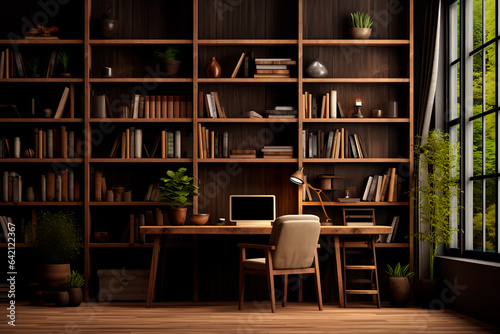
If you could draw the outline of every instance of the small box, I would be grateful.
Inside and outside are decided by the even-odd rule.
[[[147,297],[147,293],[149,280],[149,270],[145,269],[103,269],[96,271],[99,278],[99,286],[98,301],[119,301],[128,300],[145,301]]]

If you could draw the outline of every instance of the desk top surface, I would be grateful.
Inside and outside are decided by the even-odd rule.
[[[140,232],[146,234],[181,234],[202,235],[206,234],[235,235],[265,235],[271,233],[272,227],[270,226],[191,226],[140,226]],[[321,235],[363,235],[388,234],[392,232],[392,228],[389,226],[321,226]]]

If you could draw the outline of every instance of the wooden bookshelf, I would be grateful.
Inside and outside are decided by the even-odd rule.
[[[0,78],[0,104],[26,100],[38,94],[43,105],[56,110],[63,88],[73,83],[75,87],[75,118],[48,118],[30,115],[30,106],[18,102],[23,118],[8,116],[0,119],[0,128],[9,139],[17,133],[22,133],[22,152],[32,144],[33,129],[64,126],[80,134],[86,144],[83,158],[0,158],[1,169],[39,176],[54,164],[67,165],[74,169],[81,186],[81,202],[0,202],[0,207],[8,214],[17,214],[24,210],[31,217],[41,208],[63,208],[81,212],[84,235],[83,265],[86,278],[85,297],[97,294],[96,271],[113,264],[105,258],[110,251],[146,253],[152,244],[114,242],[128,222],[129,214],[167,208],[164,203],[144,200],[148,187],[168,170],[186,166],[200,184],[200,196],[194,199],[193,212],[210,212],[210,224],[229,215],[228,199],[231,194],[275,194],[279,203],[277,215],[311,213],[324,217],[319,201],[303,201],[302,189],[289,181],[289,176],[302,167],[311,186],[319,186],[318,175],[325,174],[344,176],[345,186],[355,186],[358,198],[368,176],[382,173],[389,168],[396,168],[406,179],[403,191],[411,190],[413,173],[414,96],[413,47],[413,0],[402,0],[398,14],[392,14],[389,23],[379,24],[369,40],[354,40],[349,37],[345,23],[350,11],[373,12],[373,8],[384,9],[387,3],[374,0],[284,0],[242,1],[220,14],[210,0],[172,1],[155,0],[124,1],[114,4],[115,15],[121,23],[114,39],[100,38],[97,21],[109,6],[108,2],[97,0],[78,0],[61,6],[60,40],[48,40],[0,39],[0,50],[16,47],[27,57],[37,54],[46,57],[52,51],[68,50],[72,55],[72,77],[30,78]],[[192,96],[193,116],[178,118],[94,118],[93,93],[107,95],[113,111],[120,106],[129,106],[135,94]],[[340,194],[326,191],[332,202],[325,202],[327,210],[337,224],[342,207],[375,207],[378,223],[387,225],[391,215],[401,215],[397,243],[377,244],[377,248],[400,249],[404,261],[410,263],[413,270],[414,244],[413,238],[403,239],[414,230],[412,200],[404,196],[394,202],[339,203],[334,200]],[[132,127],[143,130],[143,142],[149,151],[161,131],[181,130],[187,137],[181,158],[161,158],[157,151],[154,158],[115,158],[109,158],[114,141],[123,130]],[[309,158],[303,156],[302,130],[326,132],[341,128],[360,134],[368,151],[368,158]],[[363,100],[363,118],[306,118],[302,96],[307,91],[318,97],[332,90],[338,91],[338,101],[347,115],[359,97]],[[244,64],[235,78],[230,78],[241,54],[251,52],[258,58],[291,58],[298,63],[290,67],[290,77],[244,78]],[[258,158],[203,158],[199,157],[198,125],[220,134],[227,130],[231,149],[256,149]],[[96,171],[104,172],[108,189],[120,186],[132,191],[132,202],[95,202],[92,180]],[[15,4],[0,17],[0,31],[21,36],[20,18],[38,9],[36,0]],[[173,44],[181,49],[181,72],[177,78],[165,77],[163,64],[153,53]],[[216,92],[228,118],[210,118],[206,113],[199,115],[199,92]],[[242,118],[244,112],[251,110],[261,113],[276,106],[294,106],[298,113],[297,118]],[[259,150],[264,145],[293,145],[293,158],[262,158]],[[314,59],[318,59],[330,70],[327,78],[308,78],[305,69]],[[388,110],[389,100],[397,100],[399,108],[398,117],[369,118],[372,109]],[[223,70],[221,78],[206,78],[205,68],[211,56],[216,58]],[[92,232],[106,229],[115,234],[113,242],[95,243]],[[114,77],[101,77],[101,69],[112,66]],[[218,277],[234,277],[230,269],[222,269]],[[132,266],[140,267],[144,263],[131,256]],[[378,258],[382,266],[393,258]],[[26,181],[34,183],[39,179],[34,177]]]

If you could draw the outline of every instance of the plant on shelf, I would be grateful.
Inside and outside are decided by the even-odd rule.
[[[392,306],[397,307],[404,307],[409,300],[411,296],[411,291],[409,279],[410,277],[414,276],[414,272],[409,271],[409,264],[402,266],[399,262],[392,268],[388,263],[386,272],[389,276],[389,300]]]
[[[83,246],[82,241],[82,234],[79,228],[75,214],[71,211],[40,211],[36,217],[36,224],[34,224],[34,228],[33,253],[39,264],[39,278],[43,287],[50,290],[58,290],[65,287],[67,283],[67,277],[70,273],[70,262],[77,260]]]
[[[424,145],[415,145],[415,150],[419,158],[419,180],[415,181],[414,193],[420,213],[420,232],[415,235],[420,240],[429,243],[429,263],[430,283],[422,279],[418,282],[422,289],[432,294],[436,287],[437,283],[434,279],[435,256],[438,249],[441,245],[450,245],[454,234],[458,232],[458,228],[452,225],[451,220],[452,216],[460,208],[452,203],[460,195],[459,160],[460,156],[458,143],[451,143],[448,134],[432,129]],[[422,303],[427,304],[426,298],[432,300],[433,296],[422,298]],[[423,285],[430,285],[424,289]]]
[[[61,51],[59,54],[59,59],[61,63],[62,67],[62,70],[60,74],[63,77],[70,77],[71,75],[70,71],[69,70],[69,65],[70,57],[68,53],[64,51]]]
[[[154,54],[165,62],[166,70],[166,77],[177,77],[180,69],[181,61],[177,58],[180,53],[180,49],[175,46],[168,46],[165,50],[161,51],[155,51]]]
[[[67,276],[68,278],[68,283],[67,281],[69,296],[69,305],[72,306],[79,306],[81,303],[83,299],[82,290],[81,288],[84,284],[84,278],[81,274],[74,270],[72,270],[71,274]]]
[[[29,67],[31,72],[32,77],[36,78],[40,77],[39,68],[40,70],[40,60],[38,57],[35,57],[31,58],[28,64]]]
[[[373,17],[366,13],[358,11],[350,14],[351,19],[350,20],[350,27],[349,32],[352,38],[359,39],[367,39],[370,37],[372,29],[371,28],[373,24]]]
[[[175,225],[184,225],[186,218],[187,210],[186,206],[192,205],[193,196],[199,195],[198,191],[199,187],[193,183],[194,178],[184,174],[188,169],[181,167],[175,172],[171,170],[166,171],[167,176],[160,178],[160,185],[159,187],[161,196],[160,201],[170,204],[169,216],[171,223]]]

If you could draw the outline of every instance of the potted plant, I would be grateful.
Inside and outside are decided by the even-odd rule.
[[[30,59],[29,63],[29,67],[31,72],[31,76],[34,78],[39,78],[40,76],[39,70],[40,68],[40,60],[38,57],[34,57]]]
[[[69,63],[70,57],[68,53],[64,51],[61,51],[59,54],[59,59],[61,63],[62,67],[62,69],[61,74],[60,72],[61,77],[71,77],[71,74],[69,70]]]
[[[397,307],[404,307],[409,300],[411,295],[411,292],[409,278],[414,276],[414,272],[409,272],[409,264],[403,267],[398,262],[393,269],[388,263],[386,272],[389,276],[389,299],[392,306]]]
[[[352,38],[357,39],[367,39],[370,37],[372,30],[371,28],[373,24],[373,18],[368,13],[358,12],[352,13],[349,15],[351,16],[349,33]]]
[[[194,178],[184,174],[188,170],[182,167],[176,172],[169,170],[166,172],[167,176],[160,178],[160,185],[159,187],[161,196],[160,201],[168,203],[170,205],[169,214],[169,219],[172,225],[184,225],[187,213],[187,206],[192,205],[192,200],[193,196],[197,196],[199,187],[193,183]]]
[[[437,282],[434,278],[435,255],[440,245],[450,245],[453,235],[460,230],[452,226],[450,221],[452,214],[458,210],[457,206],[452,205],[452,201],[460,192],[459,175],[458,171],[460,153],[458,144],[450,142],[449,135],[433,129],[429,134],[427,141],[424,145],[416,145],[415,150],[419,155],[420,175],[420,182],[415,182],[414,192],[418,202],[421,230],[416,236],[420,240],[428,243],[430,250],[429,264],[430,268],[430,280],[420,278],[417,284],[418,296],[421,306],[427,306],[434,296],[437,286]]]
[[[166,73],[167,77],[177,77],[179,73],[180,69],[181,61],[176,58],[180,53],[180,49],[175,46],[169,46],[163,51],[155,51],[156,56],[161,59],[165,62],[166,69]]]
[[[38,270],[38,277],[42,288],[53,291],[60,290],[65,290],[67,283],[67,277],[70,273],[70,262],[77,259],[83,246],[81,232],[77,224],[77,219],[72,211],[42,211],[38,213],[34,227],[33,252],[39,263]]]
[[[79,306],[81,303],[83,299],[82,289],[81,288],[84,284],[84,278],[81,274],[74,270],[73,269],[71,275],[68,275],[68,279],[67,286],[68,284],[69,301],[69,305],[72,306]]]

